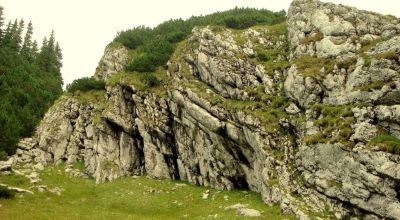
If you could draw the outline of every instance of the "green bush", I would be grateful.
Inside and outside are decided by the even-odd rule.
[[[237,29],[244,29],[255,25],[257,22],[249,17],[231,17],[224,20],[225,24],[225,25],[230,28]]]
[[[6,160],[8,155],[3,149],[1,152],[0,150],[0,160]]]
[[[209,25],[224,26],[237,29],[247,28],[254,25],[261,24],[266,24],[270,25],[280,23],[284,21],[286,17],[286,11],[274,12],[263,9],[237,8],[223,12],[219,12],[205,16],[194,16],[186,20],[178,19],[166,21],[154,28],[150,28],[142,26],[125,31],[119,32],[117,36],[114,40],[114,43],[119,43],[130,49],[135,49],[139,55],[133,58],[131,62],[124,67],[129,71],[148,72],[153,72],[159,67],[165,64],[174,51],[175,45],[190,35],[192,30],[196,26],[204,26]]]
[[[128,71],[148,72],[153,72],[156,70],[157,66],[155,63],[156,58],[154,55],[145,53],[145,54],[142,55],[137,57],[128,64],[125,69]]]
[[[114,40],[114,42],[118,42],[123,44],[126,48],[127,47],[131,49],[134,49],[138,47],[143,44],[150,37],[152,33],[152,29],[144,26],[140,26],[124,32],[119,32]]]
[[[15,192],[11,190],[4,186],[0,186],[0,198],[9,199],[14,198],[15,196]]]
[[[270,60],[271,59],[270,54],[266,51],[258,51],[257,53],[257,57],[259,61],[266,62]]]
[[[143,54],[133,59],[131,63],[126,66],[126,70],[130,71],[147,72],[154,72],[158,66],[160,66],[164,64],[168,61],[174,50],[174,45],[165,39],[155,39],[155,41],[151,44],[146,45],[143,49]]]
[[[82,77],[84,78],[77,79],[72,82],[72,83],[67,85],[67,88],[66,86],[67,91],[72,93],[76,91],[81,91],[100,90],[105,90],[105,82],[102,80],[97,80],[93,78],[89,77]]]
[[[145,83],[148,87],[154,87],[160,85],[161,81],[152,73],[143,73],[141,77],[141,81]]]

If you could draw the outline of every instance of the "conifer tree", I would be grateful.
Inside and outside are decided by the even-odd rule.
[[[33,27],[31,22],[29,22],[27,28],[26,34],[25,35],[23,44],[21,50],[21,54],[26,57],[29,58],[31,56],[32,56],[31,52],[32,45],[32,41]]]
[[[7,25],[7,27],[5,31],[4,32],[3,37],[1,42],[1,46],[4,47],[8,46],[10,43],[12,39],[12,32],[11,34],[12,24],[10,20]]]
[[[22,36],[25,25],[25,23],[23,19],[22,18],[19,22],[17,29],[17,32],[15,34],[14,39],[15,37],[15,41],[18,51],[21,48],[22,44]]]
[[[47,38],[43,38],[43,45],[39,51],[37,42],[32,39],[33,31],[33,26],[30,21],[25,29],[25,24],[23,20],[16,20],[13,22],[9,22],[6,28],[0,26],[1,33],[0,40],[0,146],[0,157],[6,153],[10,155],[15,152],[17,142],[22,137],[29,136],[54,100],[58,98],[62,93],[61,62],[62,55],[60,47],[55,38],[54,32]],[[0,21],[3,22],[2,11],[0,7]],[[26,28],[26,35],[22,35]]]
[[[17,43],[18,27],[18,21],[16,18],[13,24],[12,24],[10,32],[11,34],[11,41],[9,46],[13,48],[17,48]]]

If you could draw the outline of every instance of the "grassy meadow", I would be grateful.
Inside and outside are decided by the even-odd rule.
[[[74,177],[64,171],[64,167],[48,167],[39,173],[42,181],[35,185],[45,185],[50,189],[57,187],[63,189],[60,196],[46,190],[42,193],[36,189],[31,189],[34,194],[18,194],[12,199],[0,199],[0,219],[9,220],[29,219],[51,220],[56,219],[60,220],[87,219],[194,219],[294,219],[294,216],[281,216],[279,207],[269,207],[263,203],[259,194],[245,191],[221,191],[203,187],[195,186],[179,181],[152,180],[144,176],[140,177],[124,177],[113,182],[96,185],[95,180],[90,178]],[[0,176],[0,182],[6,185],[28,189],[33,185],[24,176],[11,175],[7,176]],[[236,210],[225,210],[226,207],[237,203],[248,204],[248,208],[256,209],[262,213],[262,217],[242,217],[236,215]],[[209,199],[203,199],[202,194],[209,189]]]

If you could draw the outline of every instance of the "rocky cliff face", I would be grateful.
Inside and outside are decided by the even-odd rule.
[[[400,19],[313,0],[295,0],[289,10],[287,24],[254,27],[241,32],[211,27],[194,28],[192,37],[180,44],[168,64],[168,80],[161,88],[140,90],[135,84],[121,78],[116,85],[108,86],[106,92],[91,98],[64,96],[49,110],[33,137],[20,142],[15,162],[55,163],[85,161],[86,172],[99,182],[110,181],[121,176],[146,174],[156,179],[180,179],[195,184],[222,189],[247,188],[261,193],[266,204],[280,204],[283,213],[295,213],[301,220],[315,217],[344,219],[354,216],[369,219],[400,219],[400,157],[394,145],[379,140],[380,136],[391,137],[392,143],[400,138]],[[107,79],[128,62],[127,50],[123,48],[108,48],[96,73],[97,78]],[[263,51],[268,53],[268,61],[260,62],[260,55]]]

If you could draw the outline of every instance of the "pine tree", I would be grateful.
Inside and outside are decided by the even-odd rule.
[[[32,41],[33,27],[31,22],[29,22],[28,25],[27,30],[25,35],[23,44],[21,50],[21,54],[29,59],[32,55],[31,53],[33,52],[31,51],[32,45]]]
[[[38,44],[36,40],[33,41],[29,54],[30,54],[30,55],[28,59],[28,61],[32,63],[36,60],[38,53]]]
[[[10,48],[14,51],[17,51],[18,47],[18,44],[20,36],[18,34],[18,21],[16,18],[14,22],[11,26],[9,30],[6,34],[7,35],[5,41],[6,39],[6,46]]]
[[[11,34],[12,24],[10,20],[7,25],[7,27],[3,35],[3,37],[1,43],[1,47],[5,47],[9,45],[12,39],[12,32]]]
[[[25,24],[23,20],[16,20],[13,22],[9,22],[6,28],[0,26],[0,108],[0,155],[4,155],[5,151],[9,155],[14,153],[19,139],[30,135],[53,101],[61,95],[62,91],[62,81],[60,69],[62,56],[60,47],[56,40],[53,31],[49,38],[44,38],[42,47],[39,51],[37,42],[32,40],[33,30],[33,26],[31,22],[27,25],[25,36],[23,35]],[[0,6],[0,22],[3,22],[2,11]]]
[[[36,40],[34,40],[32,44],[31,51],[32,54],[36,55],[38,52],[38,44]]]
[[[61,48],[58,42],[57,41],[55,49],[55,53],[57,61],[58,70],[60,71],[60,70],[62,66],[62,53]]]
[[[21,48],[22,44],[22,36],[25,25],[25,23],[23,19],[22,18],[19,22],[17,29],[17,32],[16,32],[14,37],[15,39],[16,46],[18,50]]]

